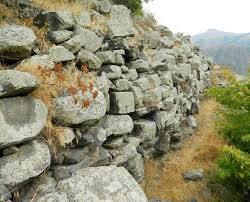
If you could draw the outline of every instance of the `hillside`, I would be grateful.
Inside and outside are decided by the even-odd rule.
[[[225,32],[213,29],[211,29],[203,33],[199,34],[192,37],[192,41],[200,46],[203,52],[208,55],[214,58],[214,61],[219,64],[231,66],[234,71],[240,74],[245,74],[249,68],[250,46],[250,33],[237,33]]]

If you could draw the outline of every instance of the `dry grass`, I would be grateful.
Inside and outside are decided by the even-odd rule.
[[[236,79],[235,75],[229,68],[225,67],[222,67],[218,69],[213,69],[215,70],[211,71],[212,72],[211,77],[211,82],[213,86],[219,85],[218,84],[222,81],[228,81],[226,82],[235,81]]]
[[[32,93],[32,96],[41,100],[47,106],[49,110],[49,114],[47,119],[47,123],[42,133],[54,154],[62,144],[60,133],[62,132],[63,128],[54,124],[53,123],[54,114],[53,107],[53,99],[55,98],[63,92],[66,92],[73,97],[76,103],[80,103],[84,109],[90,106],[92,100],[81,100],[77,94],[79,91],[83,94],[87,92],[91,92],[94,100],[97,96],[97,92],[94,87],[94,73],[88,72],[86,65],[82,70],[78,70],[72,62],[72,68],[64,69],[62,64],[56,64],[54,70],[48,69],[44,67],[34,65],[25,63],[18,66],[17,70],[30,73],[36,77],[41,84],[39,88]]]
[[[33,0],[33,3],[38,6],[38,7],[48,11],[68,10],[75,14],[75,15],[80,14],[84,11],[89,10],[91,6],[84,5],[79,2],[75,2],[74,0]]]
[[[182,175],[184,171],[202,168],[207,175],[217,167],[215,161],[218,156],[219,152],[225,144],[227,144],[223,138],[217,135],[215,127],[215,119],[214,115],[218,108],[218,104],[213,100],[207,100],[202,103],[200,113],[197,117],[199,126],[199,128],[193,136],[185,142],[182,149],[169,155],[166,160],[157,161],[153,160],[146,161],[145,169],[145,179],[141,184],[146,194],[150,198],[170,199],[174,202],[180,202],[195,197],[200,201],[219,201],[216,198],[208,200],[202,193],[207,187],[207,180],[208,179],[196,182],[188,182],[184,180]]]

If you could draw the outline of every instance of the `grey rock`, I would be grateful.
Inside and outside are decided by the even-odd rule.
[[[83,45],[82,41],[82,37],[79,35],[75,35],[77,36],[74,36],[70,39],[62,44],[61,45],[71,52],[75,54],[76,53],[81,49]]]
[[[52,31],[61,30],[69,30],[73,29],[74,25],[75,25],[75,21],[71,12],[66,10],[59,10],[61,11],[51,12],[43,11],[36,16],[34,20],[35,24],[40,27],[42,27],[46,25],[50,28],[48,29]]]
[[[137,153],[135,157],[129,160],[122,165],[124,167],[125,167],[138,183],[141,182],[144,177],[144,161],[141,155],[142,154]]]
[[[158,199],[152,198],[154,199],[150,199],[149,202],[172,202],[170,200],[166,200]]]
[[[189,127],[193,128],[197,128],[198,126],[196,121],[194,117],[192,116],[188,116],[187,119],[187,123]]]
[[[16,96],[22,95],[26,95],[32,92],[39,87],[39,83],[36,78],[36,77],[30,74],[31,73],[22,72],[14,70],[3,70],[1,71],[0,72],[0,98]]]
[[[124,6],[122,5],[115,5],[111,7],[110,20],[108,23],[109,33],[111,37],[121,37],[132,36],[134,35],[133,30],[133,24],[132,20],[130,16],[130,10]]]
[[[138,75],[136,70],[134,69],[129,69],[126,73],[122,75],[122,78],[127,79],[127,80],[132,81],[138,78]]]
[[[180,140],[179,142],[171,142],[170,147],[172,150],[177,151],[175,150],[180,150],[182,148],[183,144]]]
[[[89,69],[92,70],[97,70],[101,67],[102,63],[100,59],[91,52],[87,50],[82,49],[78,54],[77,59],[77,64],[80,66],[84,65],[82,64],[88,65]]]
[[[64,147],[72,145],[74,138],[75,140],[75,135],[73,129],[71,128],[66,127],[62,127],[60,130],[60,134],[59,132],[58,137],[61,147],[62,146]]]
[[[141,138],[142,142],[147,142],[153,140],[156,135],[156,125],[154,121],[152,121],[144,119],[134,120],[134,128],[132,134],[137,137]]]
[[[11,146],[6,148],[3,150],[3,155],[10,155],[15,153],[19,151],[19,148],[15,146]]]
[[[46,122],[47,115],[48,111],[45,105],[40,101],[29,96],[25,97],[6,98],[0,100],[0,130],[2,135],[0,135],[0,149],[4,148],[24,142],[36,138],[42,130]]]
[[[138,70],[136,71],[138,72],[146,72],[150,70],[150,66],[148,62],[142,59],[138,59],[138,60],[133,61],[131,64],[130,68]]]
[[[88,100],[90,101],[90,105],[88,108],[84,108],[80,102],[76,103],[74,102],[74,98],[71,96],[62,96],[54,99],[54,103],[55,117],[56,120],[65,125],[76,125],[89,121],[94,121],[98,120],[105,115],[106,111],[106,104],[104,96],[102,92],[98,90],[98,95],[93,101],[92,93],[90,92],[86,92],[83,96],[81,92],[77,94],[80,100]]]
[[[202,169],[197,169],[195,170],[191,170],[184,173],[183,174],[184,179],[189,180],[195,181],[200,180],[203,178],[204,178],[204,170]]]
[[[106,141],[107,137],[106,131],[101,127],[97,126],[92,126],[94,127],[90,127],[87,131],[78,133],[76,140],[77,142],[77,146],[82,146],[90,144],[101,145]]]
[[[59,62],[70,61],[75,59],[75,57],[73,53],[69,51],[65,48],[62,46],[56,46],[54,47],[53,47],[49,49],[49,53],[51,56],[54,62],[58,63]]]
[[[70,39],[73,33],[72,31],[65,30],[62,30],[58,31],[52,31],[49,35],[50,40],[54,43],[57,44],[64,42],[69,39]]]
[[[161,83],[162,85],[166,85],[172,87],[173,87],[173,80],[172,76],[171,71],[163,71],[165,72],[160,72],[159,77],[160,75]]]
[[[176,60],[175,56],[174,56],[170,54],[169,53],[168,49],[159,49],[161,50],[157,51],[156,52],[152,58],[152,64],[153,68],[163,69],[167,70],[169,69],[169,65],[173,65],[176,64]]]
[[[50,193],[39,196],[33,199],[31,198],[33,202],[52,202],[50,201],[57,202],[69,202],[69,201],[66,194],[64,193],[60,193],[60,194],[56,192],[52,193]],[[21,200],[24,202],[30,202],[30,199],[26,200]]]
[[[122,76],[122,72],[120,67],[115,65],[105,65],[107,66],[102,66],[100,69],[100,73],[105,72],[106,77],[111,80],[114,79],[118,79]]]
[[[134,126],[132,118],[128,115],[105,115],[105,117],[100,120],[100,123],[104,130],[106,131],[107,135],[108,136],[113,135],[117,136],[127,134],[132,132]]]
[[[101,13],[108,14],[110,12],[111,8],[111,4],[109,0],[99,0],[98,3],[98,11]]]
[[[2,184],[0,184],[0,201],[9,201],[7,200],[11,199],[11,192]]]
[[[165,133],[161,134],[158,140],[155,145],[155,149],[158,151],[165,153],[168,151],[170,143],[170,135],[168,133],[164,132]]]
[[[85,11],[83,12],[79,15],[75,15],[74,17],[76,24],[77,24],[83,27],[85,26],[89,26],[91,22],[90,13]]]
[[[117,137],[113,138],[113,136],[110,140],[108,139],[103,145],[103,146],[108,148],[111,149],[116,149],[121,146],[124,142],[124,138],[122,137]]]
[[[117,79],[119,80],[114,80],[113,83],[115,86],[116,87],[111,88],[112,90],[117,91],[127,91],[129,90],[131,86],[130,82],[126,79]]]
[[[0,58],[5,61],[14,61],[21,60],[29,56],[31,52],[35,45],[35,43],[37,39],[33,31],[29,28],[23,26],[15,25],[6,25],[0,28]]]
[[[160,131],[165,129],[165,127],[166,127],[173,123],[175,119],[176,114],[176,110],[175,108],[170,111],[158,111],[153,114],[152,117],[156,123],[158,130],[160,130]]]
[[[150,90],[155,88],[161,84],[161,81],[158,75],[156,74],[152,74],[154,75],[151,75],[147,77],[143,77],[139,78],[132,82],[133,86],[139,87],[142,91]]]
[[[22,200],[23,201],[27,202],[32,200],[32,198],[36,195],[35,199],[38,200],[38,198],[42,196],[47,194],[56,192],[56,187],[57,183],[54,178],[53,178],[47,174],[42,174],[29,183],[21,190],[21,194],[19,195],[23,195]]]
[[[143,106],[146,107],[154,106],[158,104],[162,99],[162,97],[161,88],[159,87],[157,88],[156,88],[152,90],[145,91],[143,95]]]
[[[141,141],[139,138],[131,137],[128,139],[128,143],[124,143],[124,145],[119,148],[118,151],[117,155],[113,157],[111,164],[114,165],[120,166],[121,165],[130,159],[132,159],[137,153],[137,148],[139,145]]]
[[[114,52],[110,51],[100,51],[102,52],[97,52],[96,54],[98,58],[102,61],[103,65],[124,65],[125,63],[125,61],[122,55],[121,54],[117,54],[117,53],[113,51]]]
[[[115,114],[125,114],[130,113],[135,111],[135,103],[134,96],[132,92],[111,92],[110,95],[110,112],[114,113]]]
[[[105,74],[105,73],[100,76],[97,76],[95,82],[95,83],[97,87],[97,89],[98,89],[105,94],[108,94],[110,86],[110,82],[107,78]]]
[[[102,43],[102,38],[98,37],[96,33],[90,30],[88,30],[78,26],[75,27],[74,33],[75,35],[79,35],[81,40],[80,43],[81,47],[91,52],[95,52],[101,47]]]
[[[55,64],[52,57],[50,56],[52,55],[48,55],[44,54],[45,55],[35,55],[29,58],[22,61],[20,65],[22,68],[23,66],[26,67],[33,66],[38,67],[38,66],[49,69],[54,69],[55,65]]]
[[[30,179],[37,176],[43,172],[50,164],[50,152],[48,147],[44,141],[38,140],[33,140],[27,144],[20,147],[19,152],[11,155],[5,156],[2,158],[0,158],[0,183],[5,185],[8,188],[13,188]]]
[[[125,168],[113,166],[104,167],[90,168],[83,169],[70,178],[62,181],[58,183],[58,193],[66,193],[68,197],[70,202],[77,201],[88,201],[92,202],[107,201],[129,201],[146,202],[147,198],[141,188],[132,177],[126,170]]]

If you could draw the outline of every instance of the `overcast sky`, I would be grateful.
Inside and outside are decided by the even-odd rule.
[[[154,14],[159,23],[168,27],[174,32],[183,32],[186,34],[191,34],[191,35],[203,32],[209,29],[218,29],[223,31],[234,32],[250,32],[250,0],[154,0],[154,1],[144,5],[145,10],[147,10]]]

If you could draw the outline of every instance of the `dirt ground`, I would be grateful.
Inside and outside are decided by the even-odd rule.
[[[184,140],[184,143],[182,149],[167,155],[162,160],[150,160],[146,162],[145,178],[141,184],[148,198],[167,199],[173,202],[182,202],[194,197],[200,202],[213,201],[219,201],[215,196],[211,195],[206,192],[209,175],[216,167],[216,160],[219,154],[220,149],[226,144],[225,140],[216,133],[215,123],[216,115],[219,106],[213,99],[209,99],[202,102],[201,101],[200,112],[196,117],[199,126],[194,135]],[[202,180],[197,182],[188,182],[184,180],[182,175],[186,170],[199,169],[204,169],[206,177]]]

